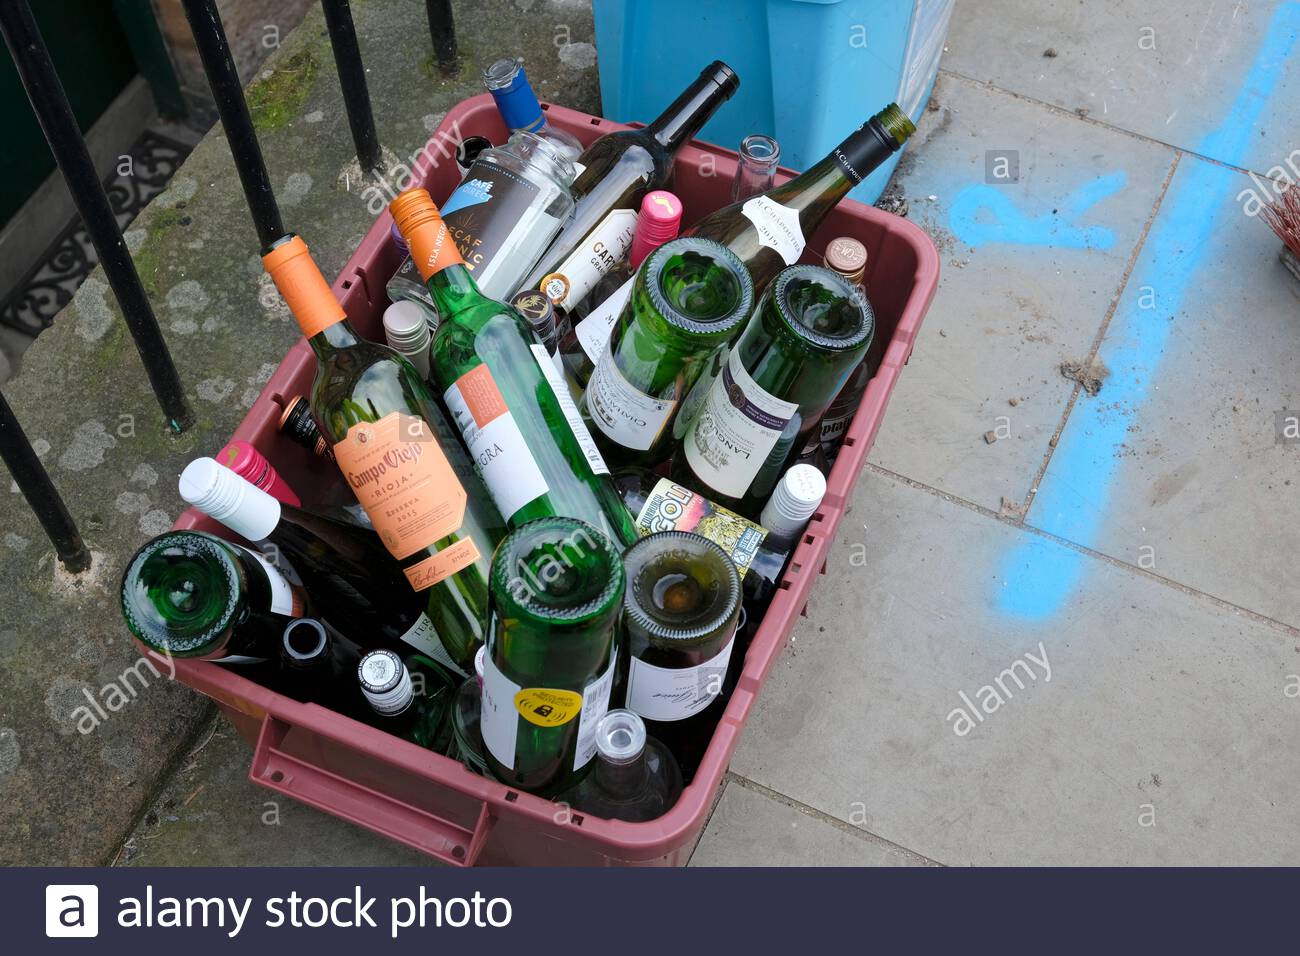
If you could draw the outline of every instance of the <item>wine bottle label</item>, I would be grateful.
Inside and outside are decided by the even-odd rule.
[[[490,654],[485,654],[481,694],[480,727],[485,746],[495,759],[507,769],[514,769],[519,713],[514,706],[514,702],[522,687],[509,679],[495,664]]]
[[[675,400],[660,400],[633,387],[618,367],[613,350],[607,350],[599,361],[588,385],[586,395],[587,408],[596,427],[612,441],[625,448],[640,451],[648,450],[663,431],[677,404]]]
[[[542,344],[534,343],[530,347],[544,376],[547,380],[578,444],[594,475],[608,475],[609,470],[569,392],[563,373]]]
[[[428,629],[431,636],[418,643],[407,636],[402,639],[419,648],[421,652],[453,673],[464,678],[469,676],[452,658],[434,630],[431,621]]]
[[[758,196],[744,202],[741,213],[750,220],[757,232],[760,244],[774,249],[782,258],[787,265],[795,265],[802,255],[806,244],[797,211],[763,196]]]
[[[683,439],[690,426],[703,408],[704,403],[711,391],[713,383],[717,380],[728,361],[731,347],[723,343],[707,361],[707,365],[681,403],[680,410],[673,423],[673,437],[675,441]]]
[[[235,545],[256,560],[265,570],[271,593],[270,610],[274,613],[295,618],[303,616],[305,609],[304,593],[302,589],[293,585],[273,562],[261,553],[246,547]]]
[[[613,327],[630,298],[634,283],[635,275],[625,282],[574,327],[575,336],[590,361],[595,365],[606,350]]]
[[[444,394],[446,404],[463,436],[483,480],[502,515],[508,520],[521,508],[548,492],[549,488],[487,365],[479,364],[459,378]]]
[[[627,707],[647,720],[666,721],[678,721],[693,716],[708,707],[722,691],[734,643],[734,633],[721,652],[711,659],[699,665],[671,669],[653,665],[634,657],[630,660],[627,690]]]
[[[585,298],[602,276],[606,274],[627,255],[635,230],[637,212],[633,209],[615,209],[610,211],[561,264],[543,279],[541,287],[558,308],[568,309]]]
[[[434,656],[441,645],[432,621],[427,615],[421,612],[415,623],[401,636],[401,640],[427,656]]]
[[[609,664],[605,672],[585,687],[576,743],[573,770],[578,770],[585,766],[595,755],[597,750],[596,729],[599,722],[607,714],[617,659],[617,644],[611,651]]]
[[[845,414],[824,418],[820,428],[819,441],[824,444],[835,441],[844,434],[856,409]]]
[[[442,217],[459,249],[469,270],[477,275],[484,263],[490,261],[501,248],[517,221],[533,202],[539,191],[537,185],[509,170],[494,163],[479,160],[441,208]]]
[[[798,410],[798,405],[775,397],[758,386],[743,366],[739,349],[733,349],[720,376],[715,380],[701,411],[689,430],[684,445],[688,464],[699,479],[721,494],[738,498],[744,495],[781,437],[784,429]]]
[[[359,423],[351,427],[344,439],[335,445],[335,458],[342,472],[387,549],[399,561],[458,531],[463,522],[467,496],[428,424],[420,417],[393,412],[373,423]],[[480,556],[474,541],[467,537],[405,571],[413,589],[423,590],[472,564]]]
[[[722,546],[728,553],[743,579],[767,534],[765,528],[709,501],[702,496],[668,479],[659,479],[636,518],[637,531],[644,536],[664,531],[694,532]]]

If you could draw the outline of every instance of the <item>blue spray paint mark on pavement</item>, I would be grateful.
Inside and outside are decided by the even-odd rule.
[[[1034,526],[1084,546],[1092,546],[1105,510],[1116,469],[1116,455],[1126,438],[1130,413],[1141,405],[1162,359],[1173,322],[1205,254],[1213,251],[1217,220],[1233,196],[1240,174],[1208,162],[1186,159],[1155,222],[1109,337],[1116,345],[1105,357],[1112,374],[1104,385],[1108,401],[1077,404],[1033,505]],[[1244,166],[1247,152],[1300,30],[1300,3],[1290,2],[1277,10],[1254,63],[1223,124],[1205,139],[1199,152]],[[1008,614],[1041,620],[1059,611],[1081,574],[1082,554],[1041,538],[1031,538],[1008,554],[1000,576],[1004,582],[998,604]],[[1143,287],[1149,287],[1156,299],[1154,306],[1144,309]]]
[[[1053,211],[1032,218],[1016,207],[1004,191],[987,184],[967,186],[950,205],[949,220],[952,231],[959,240],[972,247],[998,242],[1066,248],[1108,250],[1116,243],[1114,233],[1108,228],[1100,226],[1078,226],[1077,221],[1093,206],[1122,189],[1126,183],[1126,172],[1117,171],[1088,183],[1076,190]]]

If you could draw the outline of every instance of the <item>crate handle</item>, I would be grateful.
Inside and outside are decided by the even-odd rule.
[[[264,720],[255,748],[248,778],[255,783],[435,857],[452,866],[471,867],[477,861],[496,821],[485,802],[471,831],[436,815],[311,764],[285,752],[281,746],[292,725],[268,713]]]

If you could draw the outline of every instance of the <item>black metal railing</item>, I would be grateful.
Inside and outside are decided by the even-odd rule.
[[[133,338],[168,428],[177,433],[194,422],[184,389],[64,91],[27,0],[0,0],[0,29],[51,150],[66,181]],[[215,0],[182,0],[261,245],[265,248],[286,232]],[[90,568],[90,555],[73,518],[5,398],[0,393],[0,456],[55,548],[59,561],[74,574]],[[349,0],[321,0],[353,139],[362,171],[376,170],[382,156]],[[426,0],[430,34],[438,67],[449,76],[459,68],[450,0]]]

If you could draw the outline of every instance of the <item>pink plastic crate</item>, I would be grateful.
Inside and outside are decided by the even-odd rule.
[[[454,761],[317,706],[287,699],[220,666],[200,661],[177,661],[177,678],[215,700],[254,749],[250,780],[419,850],[452,865],[676,865],[684,863],[701,832],[747,718],[824,565],[846,502],[882,422],[887,403],[935,292],[939,275],[938,255],[930,239],[912,223],[856,202],[844,201],[811,240],[804,260],[819,263],[827,240],[849,234],[865,244],[869,253],[867,283],[877,319],[875,354],[880,361],[829,477],[827,498],[812,519],[748,651],[740,679],[693,782],[670,813],[653,822],[632,824],[565,812],[563,807],[476,775]],[[286,400],[309,391],[316,363],[304,340],[291,349],[234,435],[257,446],[307,502],[337,480],[334,467],[284,438],[276,429]],[[389,235],[390,215],[380,215],[333,286],[357,330],[380,341],[385,282],[401,262]],[[416,181],[442,203],[459,181],[452,154],[456,138],[479,134],[501,143],[507,133],[489,95],[469,99],[448,113],[414,172]],[[737,156],[732,150],[694,142],[679,152],[673,188],[685,205],[684,223],[692,223],[727,202]],[[557,106],[549,106],[548,120],[586,142],[627,126]],[[174,527],[228,533],[193,509],[182,515]]]

